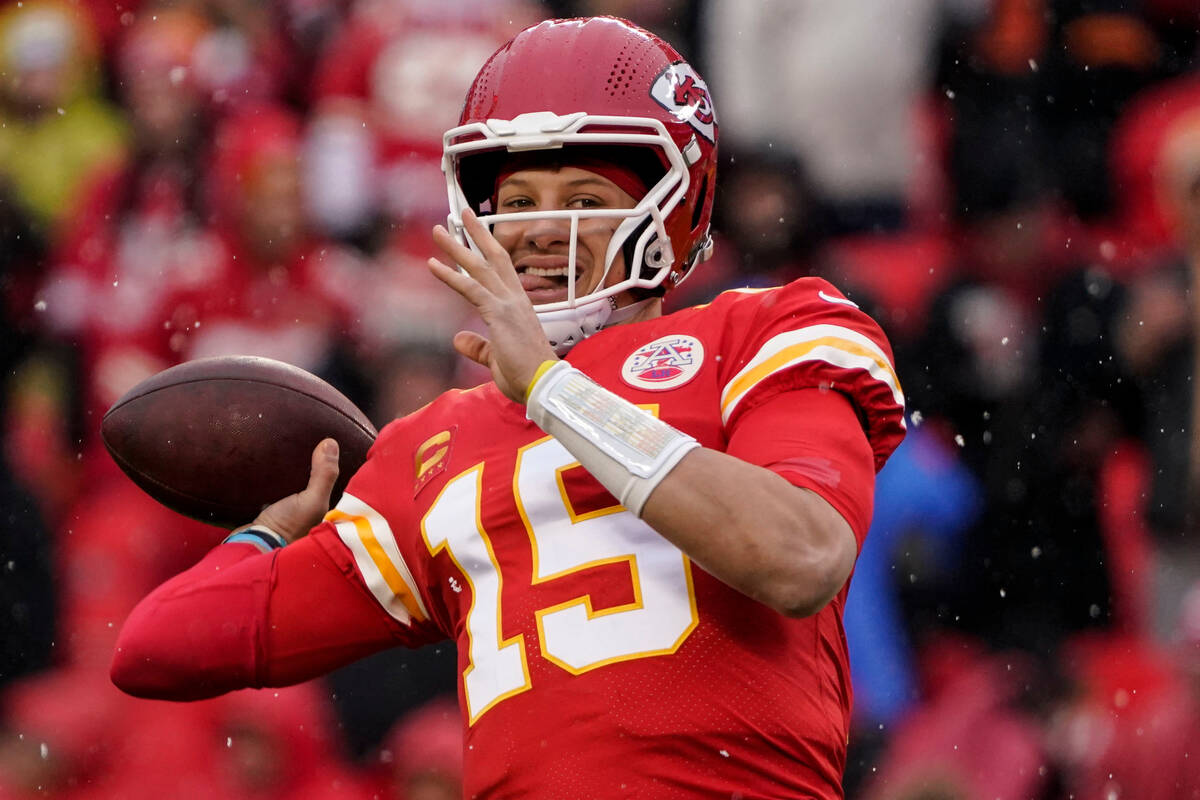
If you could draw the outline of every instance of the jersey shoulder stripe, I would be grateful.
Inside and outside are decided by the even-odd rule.
[[[774,374],[806,362],[819,361],[846,369],[862,369],[888,387],[897,406],[904,407],[904,396],[897,376],[888,356],[873,340],[859,332],[844,326],[829,324],[817,324],[782,332],[764,342],[742,369],[731,378],[723,388],[721,396],[722,423],[727,423],[742,400],[755,387]]]
[[[359,572],[371,593],[385,610],[395,619],[406,625],[427,620],[429,616],[410,570],[399,551],[392,530],[384,517],[363,501],[345,492],[334,509],[327,514],[325,520],[333,524],[341,540],[352,553]]]

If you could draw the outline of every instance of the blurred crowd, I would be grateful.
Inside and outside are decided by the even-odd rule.
[[[1038,800],[1200,797],[1200,758],[1189,754],[1200,720],[1200,396],[1193,391],[1200,298],[1200,8],[1193,0],[185,0],[5,0],[0,9],[0,798],[366,798],[428,800],[457,797],[461,752],[452,646],[380,654],[313,683],[182,705],[125,698],[106,679],[112,644],[127,611],[153,586],[198,559],[224,532],[180,518],[145,497],[111,464],[98,434],[102,413],[138,380],[190,358],[233,353],[277,357],[323,376],[363,408],[377,425],[487,377],[449,349],[452,332],[478,325],[461,301],[426,274],[430,227],[446,215],[439,134],[456,122],[465,87],[488,54],[518,30],[543,17],[614,12],[662,34],[705,74],[722,116],[716,257],[667,300],[673,308],[706,301],[719,291],[821,274],[874,314],[890,335],[909,406],[909,437],[878,478],[875,518],[853,580],[846,621],[857,696],[846,787],[851,800]]]

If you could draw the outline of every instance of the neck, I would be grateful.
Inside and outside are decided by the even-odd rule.
[[[637,322],[662,316],[662,299],[658,297],[653,297],[615,308],[608,320],[607,326]]]

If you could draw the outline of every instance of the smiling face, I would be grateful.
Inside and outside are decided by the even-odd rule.
[[[573,166],[525,168],[506,176],[497,187],[496,210],[498,214],[557,210],[628,209],[635,207],[635,199],[611,180],[588,170]],[[493,234],[510,255],[524,288],[532,303],[538,305],[567,300],[568,294],[568,272],[571,231],[571,219],[560,217],[495,223]],[[621,281],[625,276],[624,258],[619,252],[605,276],[605,254],[611,238],[621,219],[600,217],[579,219],[575,264],[575,296],[579,297]],[[624,305],[631,301],[627,292],[616,296],[617,305]]]

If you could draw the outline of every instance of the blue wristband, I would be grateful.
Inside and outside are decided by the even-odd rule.
[[[284,547],[288,543],[280,535],[263,526],[253,526],[237,529],[225,538],[222,543],[249,543],[257,547],[263,552],[267,552]]]

